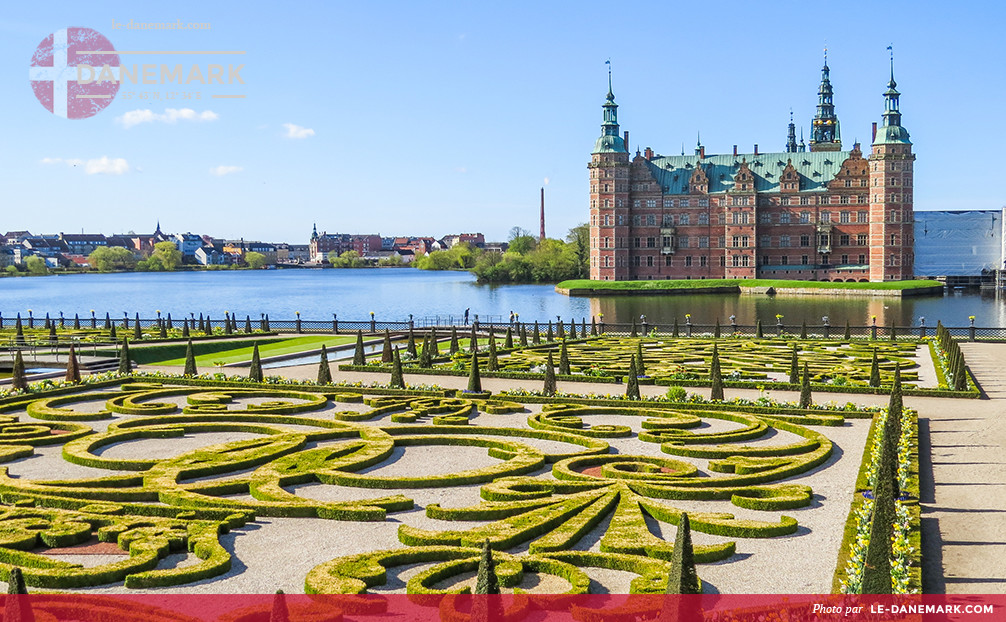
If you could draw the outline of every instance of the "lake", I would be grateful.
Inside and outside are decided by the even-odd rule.
[[[868,324],[870,316],[875,314],[879,325],[917,326],[921,315],[931,327],[940,319],[947,325],[964,326],[974,314],[978,326],[1006,326],[1006,300],[994,294],[954,293],[943,296],[898,299],[854,296],[771,296],[739,295],[630,296],[594,298],[571,298],[555,293],[552,285],[478,285],[471,274],[462,272],[433,272],[410,269],[306,269],[302,270],[231,271],[62,275],[42,277],[0,278],[0,311],[6,319],[30,309],[37,318],[49,314],[90,317],[90,310],[120,318],[124,312],[153,318],[158,310],[177,318],[192,313],[222,317],[225,311],[257,318],[264,312],[274,319],[292,319],[298,310],[304,319],[329,320],[334,312],[342,320],[366,320],[372,310],[378,320],[402,321],[412,314],[416,320],[460,321],[466,308],[483,320],[505,320],[513,310],[524,321],[582,318],[603,313],[606,322],[627,322],[644,314],[651,323],[668,323],[689,313],[696,324],[719,320],[726,325],[734,314],[739,324],[753,324],[757,318],[774,325],[777,312],[784,315],[785,324],[819,324],[826,315],[834,326]]]

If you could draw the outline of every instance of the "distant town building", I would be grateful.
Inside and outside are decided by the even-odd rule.
[[[25,239],[34,236],[28,231],[10,231],[3,235],[3,245],[8,246],[20,246]]]
[[[107,247],[107,238],[102,234],[70,234],[60,233],[59,237],[68,247],[72,253],[82,255],[88,255],[98,248]]]
[[[203,240],[201,236],[187,232],[188,233],[176,233],[171,237],[177,248],[182,253],[183,261],[193,261],[197,250],[203,246]]]
[[[590,278],[598,280],[738,278],[772,278],[855,281],[879,281],[911,278],[913,262],[913,163],[915,159],[908,131],[903,127],[892,63],[881,127],[875,127],[871,153],[864,155],[858,143],[850,150],[843,150],[827,60],[822,70],[817,112],[813,120],[809,150],[797,138],[791,118],[784,151],[737,153],[711,155],[698,140],[694,154],[662,156],[648,147],[630,160],[627,132],[620,136],[611,79],[603,111],[603,122],[588,165],[590,198]]]
[[[462,233],[458,234],[453,234],[445,236],[442,240],[446,243],[447,248],[450,248],[460,243],[466,243],[473,247],[482,248],[485,246],[485,239],[483,233]]]

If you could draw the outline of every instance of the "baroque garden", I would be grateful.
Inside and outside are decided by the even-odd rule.
[[[586,322],[373,333],[340,337],[346,362],[333,383],[327,354],[306,372],[264,377],[258,349],[278,336],[266,325],[167,328],[160,320],[155,327],[17,329],[25,342],[50,338],[113,343],[121,361],[118,371],[31,384],[0,397],[0,501],[0,573],[6,579],[17,567],[32,590],[231,592],[384,593],[437,594],[471,590],[485,542],[492,548],[502,590],[547,593],[661,593],[688,562],[674,547],[684,524],[699,579],[707,592],[909,593],[921,590],[916,413],[900,403],[902,394],[977,397],[958,345],[944,330],[934,338],[853,339],[793,333],[736,338],[725,328],[686,337],[680,330],[613,333]],[[217,357],[251,342],[254,355],[243,373],[198,373],[195,352],[212,344]],[[758,387],[759,397],[724,400],[723,387]],[[821,390],[849,393],[850,402],[817,403],[813,396]],[[857,394],[890,395],[888,407],[856,405]],[[506,379],[508,390],[484,392],[482,381]],[[770,398],[765,389],[794,390],[792,402]],[[155,366],[177,358],[185,350],[186,369]]]

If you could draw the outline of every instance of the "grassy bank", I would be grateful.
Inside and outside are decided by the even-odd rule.
[[[942,286],[938,281],[926,280],[918,280],[879,282],[841,282],[770,279],[746,279],[658,280],[636,281],[598,281],[583,279],[562,281],[555,286],[559,289],[574,290],[619,291],[651,291],[655,292],[675,290],[699,290],[711,288],[736,287],[771,287],[775,289],[836,289],[859,290],[880,290],[899,291]]]

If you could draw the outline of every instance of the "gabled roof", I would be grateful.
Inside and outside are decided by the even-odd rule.
[[[823,191],[839,171],[842,163],[852,154],[849,150],[827,152],[769,153],[729,155],[714,155],[701,158],[697,155],[671,156],[657,156],[651,160],[645,161],[654,177],[667,194],[688,194],[688,180],[700,162],[709,178],[709,193],[723,193],[733,189],[735,176],[742,162],[746,162],[755,178],[755,191],[760,192],[779,192],[779,177],[790,160],[800,176],[800,191]]]

